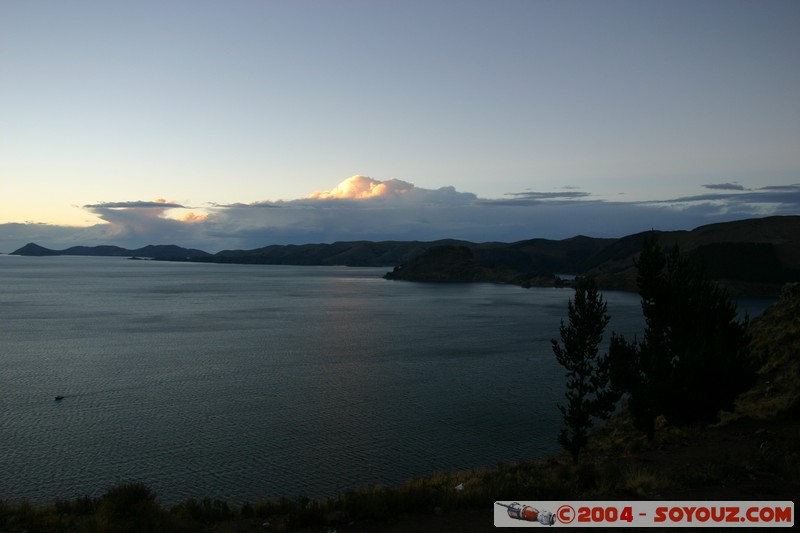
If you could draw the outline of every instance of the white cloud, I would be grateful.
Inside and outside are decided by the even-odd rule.
[[[414,188],[413,184],[396,179],[392,179],[385,181],[380,181],[366,176],[356,175],[343,181],[333,189],[327,191],[315,192],[308,196],[307,199],[363,199],[383,197],[393,197],[404,194],[408,194]]]

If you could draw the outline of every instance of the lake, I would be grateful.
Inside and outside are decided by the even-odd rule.
[[[562,421],[555,404],[564,396],[564,377],[550,347],[573,291],[569,289],[532,288],[490,284],[426,284],[382,280],[387,268],[256,266],[131,261],[121,258],[0,256],[0,499],[42,502],[59,497],[96,496],[120,482],[142,481],[165,503],[208,496],[241,503],[263,497],[325,497],[358,485],[399,483],[434,471],[489,466],[499,462],[540,457],[560,450],[555,440]],[[638,294],[605,292],[612,321],[606,333],[640,334],[643,327]],[[748,301],[750,315],[758,314],[768,301]]]

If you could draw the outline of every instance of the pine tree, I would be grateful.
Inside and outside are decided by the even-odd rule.
[[[667,260],[654,234],[649,234],[644,239],[641,252],[635,264],[637,271],[637,284],[641,298],[641,305],[646,324],[644,341],[628,341],[622,336],[613,334],[609,346],[609,357],[611,369],[611,381],[614,389],[628,394],[627,404],[635,426],[645,433],[650,441],[655,437],[655,419],[663,412],[670,393],[672,367],[666,346],[669,342],[669,306],[664,304],[671,296],[666,277]]]
[[[558,405],[567,426],[561,430],[558,439],[560,444],[572,454],[573,462],[577,464],[581,448],[585,446],[594,418],[607,419],[620,396],[610,388],[610,370],[606,354],[599,355],[599,346],[610,317],[607,312],[607,305],[600,294],[593,279],[585,278],[577,282],[574,299],[568,302],[569,325],[561,321],[560,334],[563,349],[556,339],[552,339],[552,347],[557,360],[566,370],[566,405]]]
[[[635,424],[653,440],[655,418],[662,414],[670,423],[683,424],[714,421],[720,409],[729,409],[738,394],[751,385],[756,373],[747,356],[746,322],[738,322],[736,308],[725,291],[719,288],[675,246],[667,254],[662,250],[655,235],[645,237],[642,251],[636,265],[638,273],[637,278],[646,325],[643,341],[630,342],[619,336],[612,336],[609,353],[612,369],[612,382],[615,388],[628,394],[628,405]]]
[[[747,320],[739,322],[736,306],[725,291],[706,278],[701,269],[692,263],[674,246],[667,257],[667,283],[671,292],[668,354],[673,367],[670,401],[664,407],[663,414],[669,423],[680,424],[717,421],[719,410],[732,408],[736,397],[754,383],[756,369],[749,357],[748,347]]]

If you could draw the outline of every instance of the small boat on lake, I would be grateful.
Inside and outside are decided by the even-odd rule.
[[[66,397],[62,395],[58,395],[56,396],[55,397],[55,401],[59,402],[65,398]]]

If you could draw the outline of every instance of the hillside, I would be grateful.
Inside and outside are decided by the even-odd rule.
[[[636,273],[634,262],[649,231],[615,239],[597,239],[577,237],[560,241],[532,240],[487,248],[476,245],[467,247],[468,251],[456,254],[446,248],[434,247],[386,275],[387,279],[414,281],[482,281],[512,283],[523,285],[557,285],[562,283],[557,274],[594,275],[603,289],[636,290]],[[730,289],[732,293],[746,295],[776,295],[783,283],[800,280],[800,216],[744,220],[699,227],[691,231],[655,232],[663,246],[669,247],[676,244],[688,255],[690,260],[702,266],[709,277]]]
[[[535,239],[508,244],[499,243],[448,245],[436,245],[385,275],[387,279],[414,281],[455,282],[493,282],[512,283],[525,286],[557,283],[557,274],[581,272],[586,261],[616,241],[612,239],[601,239],[579,236],[559,241]]]
[[[800,216],[783,216],[743,220],[702,226],[690,231],[656,232],[663,247],[677,245],[695,262],[702,265],[709,277],[720,282],[735,294],[777,294],[782,284],[800,280]],[[606,248],[586,263],[584,273],[594,275],[603,288],[635,289],[635,268],[633,262],[647,233],[640,233],[621,238]]]
[[[447,240],[429,242],[413,241],[357,241],[296,245],[273,245],[250,250],[223,250],[212,256],[195,260],[203,262],[287,265],[352,266],[392,266],[404,263],[422,254],[430,248],[440,245],[473,245],[465,241]]]

